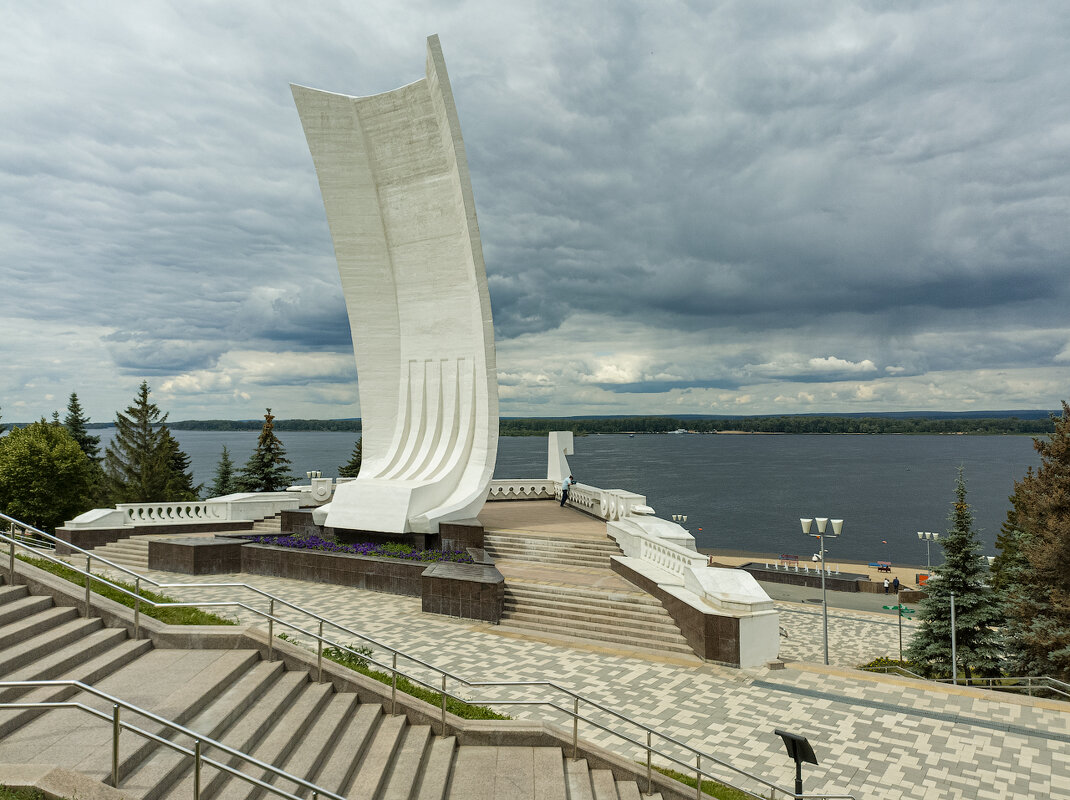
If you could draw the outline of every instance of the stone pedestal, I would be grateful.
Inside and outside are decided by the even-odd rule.
[[[207,537],[203,538],[180,538],[149,541],[149,569],[195,575],[230,573],[241,572],[241,549],[245,543],[241,540],[218,537]]]
[[[504,578],[495,567],[487,565],[441,562],[428,567],[422,575],[422,611],[498,623],[501,617],[504,603]]]

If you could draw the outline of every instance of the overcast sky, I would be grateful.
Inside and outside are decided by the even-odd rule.
[[[172,419],[259,416],[267,405],[280,417],[350,417],[360,415],[352,344],[318,185],[288,83],[356,95],[377,94],[424,77],[426,36],[439,33],[467,149],[492,299],[503,415],[786,413],[1051,408],[1070,395],[1070,4],[1059,2],[573,2],[82,2],[0,2],[0,412],[7,423],[48,415],[76,391],[93,420],[112,419],[145,378]]]

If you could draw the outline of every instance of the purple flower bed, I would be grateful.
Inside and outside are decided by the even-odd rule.
[[[309,536],[264,536],[250,537],[251,542],[288,548],[381,557],[420,562],[440,562],[473,563],[473,558],[464,550],[419,550],[403,544],[380,544],[362,543],[345,545],[323,539],[313,535]]]

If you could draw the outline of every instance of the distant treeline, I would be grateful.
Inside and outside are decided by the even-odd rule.
[[[663,417],[603,418],[590,419],[558,418],[502,419],[499,433],[506,436],[542,436],[553,430],[570,430],[577,434],[642,433],[666,433],[682,429],[699,433],[713,433],[725,431],[739,431],[753,433],[818,434],[1042,434],[1054,431],[1052,419],[985,418],[971,419],[950,419],[814,416],[781,416],[725,419],[682,419]]]
[[[309,419],[275,419],[274,424],[275,431],[361,432],[361,419],[333,420]],[[260,431],[263,425],[263,420],[188,420],[168,423],[172,430],[256,431]]]
[[[501,418],[500,436],[544,436],[551,430],[569,430],[576,434],[667,433],[682,429],[699,433],[737,431],[751,433],[816,434],[1019,434],[1035,435],[1053,432],[1052,419],[1024,419],[1015,417],[961,418],[810,416],[785,416],[740,418],[680,418],[656,416],[579,418]],[[277,431],[361,432],[361,420],[277,419],[274,424]],[[260,431],[263,420],[187,420],[169,423],[171,430]],[[86,427],[95,428],[108,427],[114,423],[91,423]]]

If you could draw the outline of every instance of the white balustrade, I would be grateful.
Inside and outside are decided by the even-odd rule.
[[[488,501],[553,499],[557,493],[557,485],[554,480],[538,479],[525,480],[513,479],[491,480]]]
[[[115,507],[123,512],[125,524],[138,525],[153,525],[176,524],[207,521],[223,521],[227,519],[226,508],[218,504],[184,502],[186,503],[156,503],[120,504]]]

